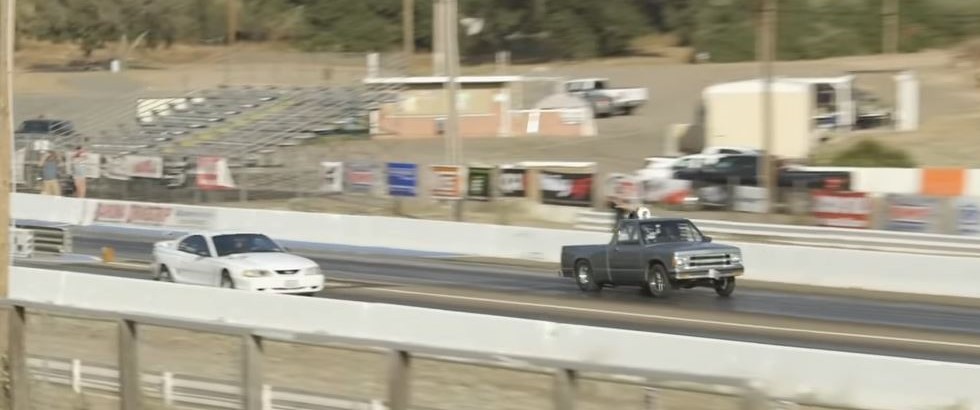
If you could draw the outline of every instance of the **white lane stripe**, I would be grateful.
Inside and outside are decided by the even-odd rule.
[[[975,344],[884,336],[855,334],[850,333],[805,329],[716,321],[710,320],[627,312],[612,310],[605,310],[527,302],[509,301],[505,300],[476,297],[451,295],[405,290],[377,288],[362,288],[367,290],[421,296],[505,305],[539,308],[577,312],[600,313],[615,316],[622,316],[678,322],[714,325],[745,329],[762,330],[841,337],[896,342],[902,342],[931,345],[980,349],[980,344]]]

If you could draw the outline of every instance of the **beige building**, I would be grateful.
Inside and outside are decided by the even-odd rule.
[[[538,135],[547,136],[593,136],[597,133],[592,113],[588,107],[535,108],[533,98],[541,86],[540,81],[529,82],[522,76],[459,76],[460,90],[458,95],[459,133],[460,137],[505,137]],[[395,86],[399,89],[400,97],[396,103],[383,104],[371,117],[372,134],[379,137],[402,138],[426,138],[439,136],[447,114],[447,100],[444,88],[447,77],[443,76],[367,78],[365,84]],[[540,97],[551,94],[551,90]]]

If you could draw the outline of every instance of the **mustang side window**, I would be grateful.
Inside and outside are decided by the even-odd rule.
[[[178,248],[179,251],[201,256],[206,256],[210,255],[207,245],[207,243],[203,237],[199,235],[195,235],[188,238],[181,242]]]

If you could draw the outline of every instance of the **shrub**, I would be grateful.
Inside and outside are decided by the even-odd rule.
[[[836,154],[830,161],[830,166],[863,167],[881,167],[904,168],[916,167],[917,165],[908,153],[900,149],[887,146],[875,140],[867,139],[861,141],[847,149]]]

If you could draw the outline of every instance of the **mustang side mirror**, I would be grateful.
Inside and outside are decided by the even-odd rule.
[[[704,242],[712,242],[712,237],[708,236],[704,236],[703,239]]]

